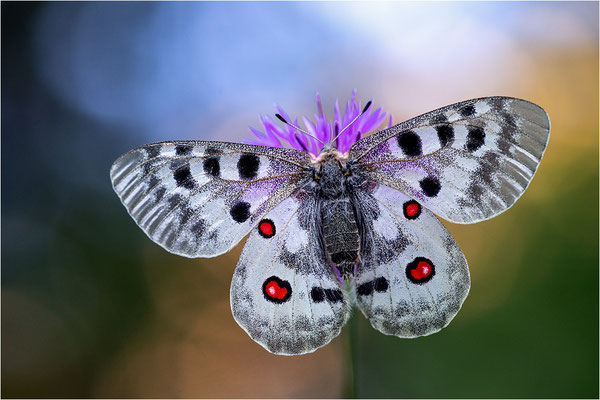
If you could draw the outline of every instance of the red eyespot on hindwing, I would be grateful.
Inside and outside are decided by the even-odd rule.
[[[258,226],[258,230],[260,235],[265,238],[270,238],[274,236],[276,232],[275,225],[272,220],[268,219],[264,219],[259,222]]]
[[[435,274],[435,268],[433,264],[429,259],[422,257],[416,257],[415,260],[408,264],[406,268],[406,275],[410,281],[416,284],[422,284],[427,282],[432,279]]]
[[[421,207],[419,203],[413,200],[412,200],[405,202],[403,206],[403,213],[406,219],[413,220],[419,217],[421,212]]]
[[[292,289],[288,281],[281,280],[281,279],[275,276],[272,276],[264,281],[263,286],[263,294],[265,298],[269,301],[276,303],[284,303],[290,298],[292,293]]]

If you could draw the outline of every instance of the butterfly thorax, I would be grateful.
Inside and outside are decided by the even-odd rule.
[[[328,199],[335,199],[345,195],[345,175],[348,171],[344,171],[344,166],[339,161],[332,157],[332,158],[326,161],[320,165],[320,169],[316,171],[315,178],[319,182],[322,196]]]
[[[359,229],[357,225],[356,210],[349,193],[352,187],[348,183],[348,178],[352,175],[344,163],[332,156],[320,165],[320,169],[316,172],[315,177],[320,187],[320,211],[323,242],[328,259],[338,270],[344,279],[350,279],[354,273],[354,268],[359,259],[360,247]]]

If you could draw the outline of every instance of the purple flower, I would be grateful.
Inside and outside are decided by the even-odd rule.
[[[257,138],[245,139],[245,143],[276,147],[284,147],[284,143],[297,150],[303,151],[318,156],[324,146],[320,141],[326,144],[333,140],[343,129],[347,127],[336,140],[334,144],[338,151],[346,153],[354,143],[362,138],[363,134],[367,133],[378,128],[389,114],[378,108],[371,112],[370,108],[348,127],[347,126],[362,112],[361,104],[356,99],[356,90],[352,91],[351,99],[347,102],[343,116],[341,115],[338,101],[336,99],[333,120],[328,120],[324,113],[320,97],[317,92],[316,97],[318,113],[314,115],[317,122],[313,122],[306,117],[302,118],[307,132],[319,140],[319,141],[288,125],[281,126],[268,116],[259,116],[264,127],[265,133],[251,127],[248,128]],[[298,118],[290,119],[288,115],[280,106],[276,105],[278,113],[287,121],[298,127]],[[386,127],[392,126],[392,116],[390,113]]]

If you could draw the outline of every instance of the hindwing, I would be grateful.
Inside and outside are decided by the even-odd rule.
[[[251,338],[273,353],[288,355],[309,353],[328,343],[339,334],[348,317],[349,311],[348,301],[339,279],[328,264],[318,238],[319,224],[317,199],[309,190],[301,189],[292,196],[286,199],[265,216],[251,233],[245,245],[234,274],[231,287],[231,307],[235,319]]]
[[[458,312],[469,291],[470,281],[466,260],[460,249],[450,234],[439,220],[418,202],[399,192],[383,185],[378,185],[371,191],[357,190],[356,195],[363,219],[363,232],[361,255],[361,262],[357,268],[355,282],[358,306],[376,329],[386,334],[409,338],[432,334],[446,326]]]

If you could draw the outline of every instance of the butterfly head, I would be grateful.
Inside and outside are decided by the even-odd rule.
[[[343,154],[338,151],[332,144],[327,144],[323,149],[318,157],[314,158],[312,164],[314,180],[318,183],[321,191],[326,198],[336,198],[340,196],[344,193],[346,179],[351,175],[350,170],[347,164],[347,153]]]
[[[334,143],[328,143],[324,145],[324,146],[317,157],[313,157],[312,164],[319,164],[332,159],[338,160],[344,162],[347,160],[348,154],[347,152],[345,153],[340,152],[336,147]]]

